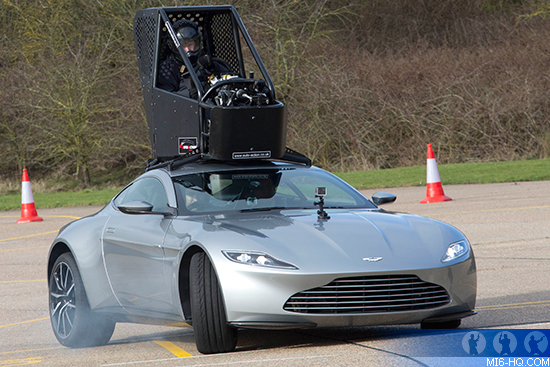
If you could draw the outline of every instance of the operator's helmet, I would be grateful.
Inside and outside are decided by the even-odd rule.
[[[181,45],[192,44],[192,49],[188,50],[186,53],[192,64],[195,64],[202,50],[202,34],[197,24],[192,21],[185,19],[180,19],[173,24],[174,29],[177,37]],[[171,41],[171,47],[177,58],[179,58],[179,53]]]

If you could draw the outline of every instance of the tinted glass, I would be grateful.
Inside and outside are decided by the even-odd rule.
[[[326,188],[326,195],[324,196],[325,208],[374,208],[375,206],[358,192],[339,179],[321,170],[309,169],[265,169],[263,170],[240,170],[194,174],[174,177],[174,184],[182,200],[184,209],[190,212],[199,214],[219,212],[265,210],[276,209],[313,209],[318,208],[314,203],[320,199],[316,195],[316,188],[321,187]]]

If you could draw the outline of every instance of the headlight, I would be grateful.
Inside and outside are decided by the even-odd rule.
[[[447,262],[453,260],[462,256],[468,253],[470,246],[467,240],[463,240],[456,242],[449,245],[445,254],[441,260],[443,262]]]
[[[223,250],[222,253],[230,260],[237,263],[251,265],[262,266],[276,268],[291,269],[296,270],[299,268],[294,265],[275,258],[268,254],[260,252],[245,251],[233,250]]]

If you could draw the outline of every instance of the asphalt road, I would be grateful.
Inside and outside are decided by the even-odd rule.
[[[252,366],[428,366],[457,365],[459,359],[436,359],[430,358],[453,332],[438,334],[420,330],[418,325],[383,327],[365,327],[292,331],[240,331],[236,352],[220,355],[200,355],[195,348],[192,328],[125,324],[118,324],[108,346],[83,349],[69,349],[58,344],[51,330],[48,314],[48,297],[46,277],[46,260],[48,249],[59,228],[70,221],[97,211],[98,207],[75,208],[39,209],[38,213],[45,221],[25,224],[15,224],[20,215],[20,211],[0,212],[0,366],[36,365],[41,366],[214,366],[225,365]],[[426,193],[424,188],[383,189],[398,195],[397,202],[383,207],[387,210],[420,214],[452,224],[463,231],[473,245],[478,267],[478,282],[477,315],[464,320],[460,329],[546,329],[550,328],[550,182],[444,186],[445,192],[453,201],[434,204],[418,204]],[[372,195],[375,190],[367,190],[365,194]]]

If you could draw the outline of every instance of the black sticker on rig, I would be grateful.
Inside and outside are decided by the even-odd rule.
[[[178,146],[179,154],[185,154],[193,151],[198,148],[198,138],[194,137],[179,137],[178,140]]]
[[[233,152],[232,154],[232,158],[235,159],[252,159],[267,158],[271,158],[271,151],[250,151],[248,152]]]

